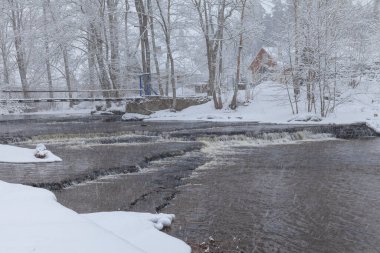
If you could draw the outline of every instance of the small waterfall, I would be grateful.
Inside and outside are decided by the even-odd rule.
[[[261,147],[273,145],[285,145],[298,144],[306,142],[325,141],[338,140],[333,134],[321,133],[314,133],[310,131],[304,130],[305,131],[287,132],[263,133],[254,137],[243,135],[228,135],[214,136],[200,137],[196,140],[203,142],[205,145],[202,151],[212,160],[197,168],[190,176],[190,178],[195,178],[200,176],[204,171],[227,167],[230,167],[236,164],[239,164],[239,154],[246,154],[252,151],[248,150],[253,147]]]
[[[151,136],[139,135],[131,133],[125,132],[119,133],[93,133],[81,135],[71,134],[60,134],[40,136],[34,137],[29,140],[24,141],[24,140],[16,142],[14,143],[25,144],[34,144],[42,142],[46,144],[63,145],[90,145],[105,144],[112,145],[110,144],[138,143],[142,143],[157,142],[161,138],[158,136]]]
[[[334,135],[325,133],[315,133],[308,131],[299,131],[297,132],[287,132],[265,133],[261,134],[257,136],[253,137],[242,135],[232,135],[210,136],[200,137],[196,140],[206,143],[207,146],[211,145],[224,146],[260,146],[271,145],[290,144],[294,144],[307,141],[323,141],[336,139]]]

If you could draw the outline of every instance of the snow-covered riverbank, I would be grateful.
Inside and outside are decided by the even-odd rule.
[[[175,120],[182,121],[202,121],[225,122],[254,122],[267,123],[290,124],[348,124],[361,122],[365,122],[376,131],[380,132],[380,102],[374,89],[380,89],[371,84],[359,86],[355,89],[349,89],[340,95],[339,103],[334,111],[329,114],[326,118],[321,118],[317,114],[309,113],[302,113],[304,106],[301,102],[299,106],[301,113],[295,116],[292,113],[287,93],[282,84],[267,82],[259,85],[254,89],[251,95],[252,101],[243,105],[245,98],[245,91],[240,91],[238,100],[242,103],[236,110],[228,109],[229,99],[228,95],[224,101],[224,109],[216,111],[212,101],[202,105],[194,106],[179,112],[171,112],[170,110],[160,111],[151,115],[149,121],[171,121]],[[315,120],[307,120],[308,118]]]
[[[170,226],[175,215],[118,212],[86,214],[80,215],[58,203],[54,194],[46,190],[17,184],[11,184],[0,181],[0,252],[15,253],[26,252],[49,253],[53,252],[58,253],[84,252],[99,253],[109,252],[114,253],[124,252],[133,253],[190,253],[190,248],[183,242],[159,231],[166,226]],[[0,162],[11,163],[38,163],[63,161],[48,150],[45,158],[39,159],[35,157],[35,150],[7,145],[0,145]]]
[[[165,226],[170,226],[175,215],[133,213],[121,212],[90,214],[80,215],[56,202],[54,194],[46,190],[15,184],[10,184],[0,181],[0,208],[1,212],[0,219],[0,252],[15,253],[26,252],[49,253],[64,253],[81,252],[102,253],[106,252],[113,253],[120,253],[124,252],[133,253],[190,253],[190,248],[183,242],[159,231]]]

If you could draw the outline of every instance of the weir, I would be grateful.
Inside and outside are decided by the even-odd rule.
[[[227,125],[223,123],[197,122],[153,122],[135,123],[123,122],[112,117],[79,118],[67,119],[50,124],[44,121],[28,121],[28,130],[26,131],[25,120],[16,120],[3,126],[17,131],[10,133],[3,129],[6,133],[0,133],[0,141],[4,144],[13,144],[32,147],[39,143],[46,143],[55,154],[61,155],[65,162],[61,164],[46,164],[37,166],[0,164],[0,180],[28,184],[45,188],[58,190],[77,183],[94,180],[102,176],[113,174],[123,174],[138,171],[152,161],[159,160],[165,157],[180,156],[190,151],[201,150],[205,143],[219,143],[256,145],[286,144],[299,141],[311,141],[339,138],[347,139],[378,136],[375,132],[364,124],[342,125],[282,125],[247,123],[239,123]]]
[[[188,140],[195,140],[201,137],[215,137],[229,135],[238,135],[252,137],[259,137],[264,134],[269,133],[284,133],[282,132],[292,133],[306,131],[317,134],[320,133],[330,134],[337,138],[346,139],[351,139],[367,137],[373,137],[380,136],[374,130],[368,127],[365,123],[349,124],[345,124],[337,125],[339,124],[323,125],[292,125],[258,124],[254,127],[241,125],[226,127],[220,127],[191,130],[181,130],[167,134],[173,138],[180,138]]]

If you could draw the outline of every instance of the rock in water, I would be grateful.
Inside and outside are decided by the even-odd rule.
[[[47,147],[43,144],[38,144],[36,147],[35,153],[34,154],[36,158],[42,159],[46,158],[49,152],[46,148]]]
[[[123,121],[142,121],[146,119],[147,119],[151,118],[149,116],[133,113],[127,113],[123,115],[122,118]]]

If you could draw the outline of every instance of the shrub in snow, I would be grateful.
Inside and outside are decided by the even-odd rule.
[[[103,104],[99,104],[95,106],[96,111],[106,111],[107,109],[107,107]]]
[[[311,121],[314,122],[318,122],[322,121],[322,118],[316,115],[312,114],[308,114],[304,115],[298,115],[288,120],[288,122],[296,121],[301,122],[307,122]]]
[[[24,111],[25,109],[29,109],[31,108],[27,106],[16,102],[8,102],[4,103],[0,103],[0,115],[6,115],[12,113],[20,113]],[[7,99],[4,95],[0,92],[0,99]]]
[[[9,97],[5,94],[6,93],[0,92],[0,99],[5,100],[6,100],[6,103],[0,103],[0,115],[6,115],[12,113],[20,113],[27,109],[30,109],[30,107],[26,105],[15,102],[8,101]]]
[[[43,144],[38,144],[36,147],[35,152],[34,154],[36,158],[42,159],[46,158],[49,152],[46,148],[47,147]]]

